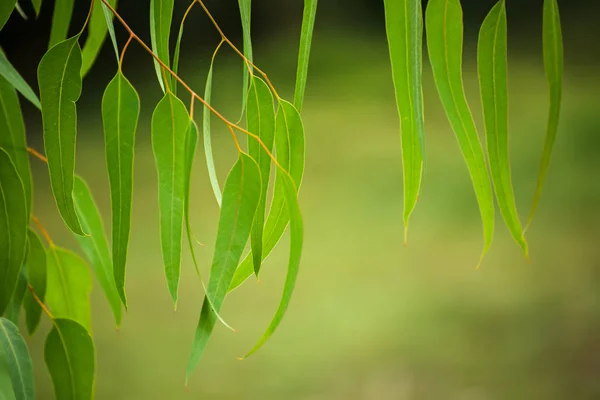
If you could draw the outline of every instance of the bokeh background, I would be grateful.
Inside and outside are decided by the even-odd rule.
[[[218,325],[186,392],[184,373],[203,294],[186,251],[178,307],[174,313],[164,278],[159,242],[156,174],[150,144],[150,115],[161,94],[150,58],[134,45],[126,55],[124,71],[142,96],[142,111],[136,143],[136,176],[127,286],[130,307],[119,332],[97,284],[93,296],[93,333],[97,349],[97,399],[517,399],[600,399],[600,249],[599,245],[600,94],[598,3],[590,0],[561,0],[566,58],[563,113],[549,176],[536,220],[528,233],[532,258],[526,261],[498,215],[494,245],[479,271],[474,269],[482,246],[481,222],[467,170],[434,88],[429,66],[424,67],[427,163],[419,205],[411,221],[408,246],[403,248],[401,160],[398,125],[384,30],[381,0],[320,0],[304,111],[308,160],[300,198],[306,226],[305,247],[296,292],[282,325],[261,352],[242,362],[235,359],[249,349],[263,332],[277,306],[285,274],[288,241],[284,239],[265,265],[260,285],[253,279],[229,296],[222,314],[238,330],[236,334]],[[510,146],[513,178],[520,214],[525,217],[531,203],[544,136],[548,101],[541,55],[541,0],[508,0],[510,67]],[[302,0],[255,0],[252,16],[256,63],[269,74],[281,94],[292,98],[302,4]],[[110,210],[100,111],[101,93],[117,68],[108,42],[84,84],[84,92],[80,102],[77,171],[88,180],[109,228]],[[46,0],[40,19],[25,21],[14,15],[0,37],[0,44],[28,81],[36,87],[36,66],[46,48],[53,1]],[[183,46],[182,75],[198,92],[202,92],[210,55],[219,38],[199,7],[188,20]],[[206,246],[198,251],[205,278],[210,264],[218,216],[200,149],[193,174],[192,210],[195,233]],[[216,61],[214,105],[233,121],[239,116],[242,64],[233,52],[224,48]],[[465,84],[475,117],[481,128],[481,112],[474,58],[478,28],[493,0],[463,0],[466,21]],[[35,211],[58,245],[78,249],[74,239],[64,228],[52,199],[45,166],[32,159],[35,178]],[[241,43],[237,0],[205,1],[231,40]],[[43,344],[48,322],[30,342],[40,399],[53,399],[51,383],[43,361]],[[220,180],[224,179],[235,158],[235,148],[226,130],[215,120],[213,138]],[[148,1],[120,0],[120,11],[133,28],[148,40]],[[23,101],[30,144],[43,150],[40,114]],[[78,31],[87,11],[88,2],[78,0],[71,31]],[[177,0],[174,21],[179,21],[189,2]],[[121,43],[127,38],[122,28],[117,29]]]

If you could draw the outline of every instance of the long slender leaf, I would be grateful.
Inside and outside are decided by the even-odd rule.
[[[7,152],[0,148],[0,315],[3,315],[8,306],[17,283],[26,252],[27,240],[27,227],[28,221],[27,206],[23,184],[14,165]]]
[[[387,37],[392,68],[392,73],[401,125],[401,137],[404,189],[404,210],[403,215],[405,230],[405,243],[407,234],[409,219],[416,205],[418,198],[421,184],[425,154],[422,85],[422,19],[421,0],[384,0]]]
[[[2,29],[8,20],[14,9],[16,4],[16,0],[3,0],[0,4],[0,30]]]
[[[135,89],[120,70],[106,88],[102,102],[102,111],[105,139],[106,163],[108,169],[111,195],[112,221],[112,257],[114,265],[114,279],[118,293],[124,306],[127,307],[125,288],[125,272],[131,222],[131,212],[133,192],[134,166],[134,150],[137,125],[140,109],[140,99]]]
[[[5,400],[16,400],[15,393],[12,384],[8,363],[8,361],[2,357],[0,357],[0,399]]]
[[[4,318],[0,318],[0,359],[6,360],[10,374],[13,388],[17,400],[32,400],[35,398],[34,393],[34,383],[32,363],[26,343],[20,334],[16,325],[10,321]]]
[[[113,47],[115,52],[117,62],[118,64],[120,59],[119,52],[118,43],[116,37],[113,21],[113,15],[109,8],[103,3],[101,3],[105,19],[106,24]]]
[[[107,34],[107,22],[105,18],[102,1],[98,0],[94,4],[88,27],[88,35],[82,50],[82,64],[81,75],[85,76],[92,66],[103,44]],[[108,2],[111,6],[116,7],[116,0],[108,0]]]
[[[19,324],[21,307],[23,303],[24,296],[27,289],[27,279],[26,268],[27,267],[23,266],[20,273],[18,278],[17,283],[13,292],[11,300],[4,315],[9,320],[18,325]]]
[[[481,96],[486,133],[487,149],[493,183],[499,208],[506,224],[513,237],[527,255],[527,244],[525,240],[517,212],[511,180],[508,147],[508,102],[507,79],[507,45],[506,12],[504,0],[500,0],[492,9],[485,19],[480,29],[478,45],[478,68]]]
[[[171,25],[173,14],[174,0],[150,0],[150,31],[152,50],[166,66],[170,66],[170,57],[169,46]],[[165,82],[163,82],[163,76],[161,72],[161,67],[158,61],[154,60],[155,68],[158,80],[164,93],[165,89]],[[171,88],[169,76],[167,74],[167,80],[166,85]]]
[[[251,0],[238,0],[240,14],[242,27],[243,45],[243,55],[251,62],[253,62],[253,53],[251,35]],[[250,70],[244,61],[243,70],[243,79],[242,102],[242,118],[247,104],[248,90],[250,83]]]
[[[203,105],[203,140],[205,156],[206,160],[210,183],[218,205],[221,207],[222,199],[222,194],[216,173],[216,169],[213,155],[211,135],[211,112],[209,108]],[[210,104],[212,95],[213,66],[215,57],[213,55],[207,76],[204,94],[205,101]]]
[[[35,12],[37,17],[38,15],[39,17],[40,10],[41,12],[42,0],[32,0],[32,4]]]
[[[28,282],[31,286],[39,299],[43,302],[45,299],[47,276],[47,264],[46,251],[38,235],[33,230],[28,229],[28,238],[29,246],[27,256],[27,266]],[[28,333],[32,335],[38,327],[40,321],[42,310],[30,291],[26,291],[23,305],[26,313],[26,324]]]
[[[217,318],[215,312],[219,313],[236,267],[244,248],[249,238],[253,219],[260,197],[261,181],[259,167],[253,159],[244,153],[240,153],[238,160],[230,172],[225,184],[216,242],[211,269],[211,273],[207,291],[207,296],[212,299],[212,306],[204,300],[187,368],[186,381],[199,361],[205,348]]]
[[[74,4],[74,0],[55,0],[55,3],[49,42],[49,49],[58,43],[64,41],[67,37],[70,24],[73,12]]]
[[[33,90],[21,76],[18,72],[6,57],[3,51],[0,51],[0,75],[4,78],[18,91],[28,100],[33,104],[39,109],[41,109],[41,105],[39,100],[37,96]]]
[[[301,31],[296,78],[294,97],[294,104],[298,112],[302,110],[307,80],[310,52],[316,15],[318,0],[304,0],[304,7]]]
[[[44,357],[53,382],[56,398],[62,400],[91,400],[93,396],[95,365],[94,345],[91,337],[86,329],[75,321],[68,319],[55,319],[53,328],[46,339]]]
[[[38,76],[41,98],[44,135],[44,143],[48,164],[52,189],[59,211],[66,224],[75,234],[85,235],[76,214],[72,196],[74,181],[75,151],[77,128],[77,114],[75,102],[79,99],[82,87],[81,76],[81,53],[78,42],[79,36],[75,36],[58,44],[50,49],[43,57],[38,68]]]

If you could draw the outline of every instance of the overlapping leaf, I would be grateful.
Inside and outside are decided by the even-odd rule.
[[[3,0],[0,4],[0,30],[3,28],[5,24],[8,20],[14,9],[16,4],[16,0]]]
[[[33,104],[39,109],[41,109],[41,105],[39,100],[37,96],[33,90],[21,76],[18,72],[6,57],[3,51],[0,50],[0,75],[5,79],[18,91],[28,100]]]
[[[294,98],[294,105],[298,111],[301,111],[303,106],[304,96],[307,80],[310,52],[316,15],[318,0],[304,0],[304,7],[301,31],[295,87]]]
[[[243,44],[243,54],[251,63],[253,60],[253,53],[251,35],[251,0],[238,0],[242,28]],[[248,90],[250,82],[250,73],[252,70],[250,66],[250,70],[244,61],[243,70],[243,80],[242,103],[242,117],[246,107],[248,94]]]
[[[88,35],[82,50],[82,67],[81,72],[82,76],[85,76],[92,66],[105,40],[107,32],[107,21],[106,23],[103,7],[104,7],[101,0],[97,0],[94,4],[88,27]],[[108,0],[108,2],[111,6],[116,7],[116,0]]]
[[[56,44],[66,39],[74,8],[74,0],[55,0],[54,10],[50,35],[50,39],[48,48],[52,48]]]
[[[207,106],[203,106],[203,139],[204,149],[208,172],[212,189],[219,207],[221,207],[222,195],[220,187],[216,173],[216,169],[213,155],[211,135],[211,111]],[[205,101],[210,104],[212,95],[213,66],[214,62],[214,57],[213,55],[207,76],[204,94]]]
[[[46,251],[38,235],[33,230],[28,229],[28,242],[29,244],[27,256],[27,265],[28,283],[42,303],[45,299],[47,275],[47,264]],[[32,335],[38,327],[40,321],[42,310],[30,291],[26,291],[23,304],[26,314],[26,324],[29,335]]]
[[[16,324],[19,323],[21,307],[23,303],[24,296],[27,289],[27,279],[26,268],[27,267],[23,266],[20,273],[16,284],[13,292],[11,300],[4,315],[6,318]]]
[[[174,0],[150,0],[150,31],[152,50],[165,65],[170,66],[170,57],[169,46],[171,25],[173,14]],[[157,77],[163,91],[165,91],[165,85],[171,87],[170,82],[170,76],[166,74],[167,82],[163,82],[163,75],[161,71],[161,67],[158,61],[154,60]]]
[[[17,400],[34,400],[34,381],[32,363],[26,343],[20,334],[16,325],[10,321],[4,318],[0,318],[0,359],[6,361],[11,380],[14,393]]]

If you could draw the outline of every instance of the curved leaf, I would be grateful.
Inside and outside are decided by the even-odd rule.
[[[67,36],[73,12],[74,4],[74,0],[55,0],[54,10],[50,35],[50,39],[48,49],[52,48],[56,44],[65,40]]]
[[[34,393],[34,383],[32,363],[26,343],[19,333],[17,326],[10,321],[4,318],[0,318],[0,359],[6,360],[11,379],[13,389],[17,400],[32,400],[35,398]]]
[[[75,151],[77,128],[77,114],[75,102],[79,99],[82,87],[81,76],[81,54],[78,42],[79,35],[53,46],[43,57],[38,68],[38,78],[41,97],[45,151],[48,162],[52,190],[60,213],[66,224],[75,234],[85,235],[76,214],[72,196],[74,182]]]
[[[44,353],[46,363],[53,382],[56,398],[62,400],[91,400],[93,395],[95,364],[94,345],[91,337],[86,329],[75,321],[68,319],[55,319],[53,328],[47,336]]]
[[[487,148],[491,173],[497,200],[503,218],[513,237],[527,255],[527,246],[518,216],[511,181],[508,148],[508,103],[507,80],[507,45],[506,14],[504,0],[500,0],[492,9],[482,24],[479,35],[478,48],[478,71],[486,134]]]
[[[213,156],[211,136],[211,112],[209,108],[203,105],[203,140],[205,156],[206,160],[210,183],[218,205],[221,207],[222,195],[220,187],[216,173],[216,169]],[[210,104],[211,100],[214,57],[213,55],[209,69],[206,82],[204,96],[205,101]]]
[[[47,279],[47,264],[46,251],[38,235],[33,230],[28,229],[28,240],[29,246],[27,256],[27,266],[28,282],[31,286],[39,299],[43,302],[45,298]],[[32,335],[38,327],[40,321],[42,310],[30,291],[26,291],[23,305],[26,313],[26,324],[29,335]]]
[[[8,20],[14,9],[16,4],[16,0],[3,0],[0,4],[0,30],[2,29]]]
[[[23,266],[20,273],[18,278],[17,283],[13,292],[11,300],[4,315],[7,319],[18,325],[19,323],[21,307],[23,303],[24,296],[27,289],[27,279],[26,266]]]
[[[251,63],[253,60],[253,53],[251,35],[251,0],[238,0],[240,14],[242,27],[243,45],[243,54]],[[242,118],[247,104],[248,91],[250,83],[250,72],[252,68],[249,69],[244,60],[243,69],[243,79],[242,102]]]
[[[41,109],[41,105],[39,100],[37,96],[33,90],[22,77],[6,57],[3,51],[0,51],[0,75],[4,78],[18,91],[28,100],[39,109]]]
[[[102,113],[105,139],[106,163],[108,169],[110,185],[112,217],[112,257],[114,264],[114,280],[119,295],[124,306],[127,307],[125,288],[125,274],[127,254],[130,233],[134,172],[134,149],[136,132],[140,109],[140,99],[135,89],[120,70],[106,88],[102,101]]]
[[[102,1],[99,0],[94,3],[92,12],[88,26],[88,35],[82,50],[82,62],[81,75],[85,76],[92,66],[103,44],[107,34],[107,22],[105,18]],[[116,0],[108,0],[108,2],[111,6],[116,7]]]
[[[120,59],[119,50],[113,23],[113,15],[109,8],[105,4],[101,2],[106,24],[112,43],[116,57],[117,63],[119,63]],[[117,1],[115,0],[115,5]]]
[[[301,31],[296,78],[294,97],[294,105],[298,111],[302,110],[307,79],[309,61],[313,32],[316,15],[318,0],[304,0],[304,7]]]
[[[170,66],[170,57],[169,46],[171,25],[173,14],[174,0],[150,0],[150,31],[152,50],[166,66]],[[164,93],[166,84],[163,81],[163,76],[161,71],[161,67],[157,60],[153,60],[158,80]],[[167,79],[166,83],[168,87],[172,87],[169,75],[166,75]]]

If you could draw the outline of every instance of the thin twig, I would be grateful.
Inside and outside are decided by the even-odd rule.
[[[50,311],[36,294],[33,287],[29,284],[28,283],[28,288],[32,295],[34,299],[38,304],[41,308],[51,320],[55,320],[51,312]]]
[[[34,215],[32,215],[31,218],[32,220],[36,225],[46,240],[49,246],[52,247],[54,246],[54,243],[44,226],[43,226],[38,218]]]

